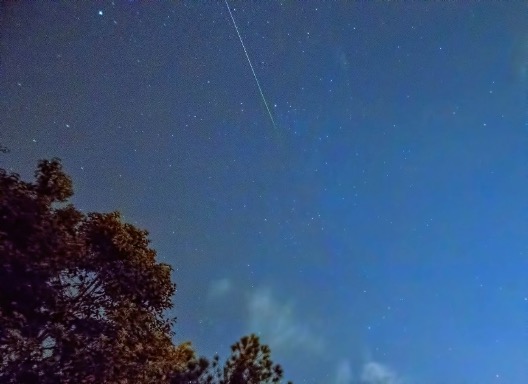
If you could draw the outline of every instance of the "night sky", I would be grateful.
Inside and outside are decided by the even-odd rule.
[[[159,259],[174,266],[176,342],[192,340],[200,354],[228,356],[230,345],[243,335],[254,331],[272,348],[272,357],[296,383],[365,384],[479,384],[528,382],[528,10],[527,2],[239,2],[229,3],[275,124],[269,115],[224,2],[43,2],[24,1],[0,3],[0,143],[12,150],[0,156],[0,165],[31,179],[38,159],[60,157],[75,186],[74,204],[85,211],[121,211],[127,221],[148,230]]]

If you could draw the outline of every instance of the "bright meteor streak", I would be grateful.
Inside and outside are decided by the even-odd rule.
[[[230,15],[232,21],[240,41],[244,51],[246,57],[252,72],[258,88],[262,99],[264,103],[272,123],[276,131],[278,132],[278,129],[275,123],[271,112],[263,92],[255,71],[247,51],[236,23],[233,15],[231,11],[227,0],[225,0],[226,5]]]

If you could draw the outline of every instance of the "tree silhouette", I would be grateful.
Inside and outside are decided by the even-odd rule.
[[[248,336],[245,336],[231,347],[232,354],[225,364],[223,371],[224,374],[220,384],[240,384],[279,383],[283,375],[283,370],[281,366],[273,363],[270,358],[271,350],[267,345],[261,345],[259,339],[256,335],[252,334]]]
[[[166,316],[166,311],[171,308],[175,285],[171,281],[171,266],[156,261],[156,252],[149,247],[148,232],[122,222],[119,212],[84,214],[67,202],[73,193],[71,179],[64,173],[59,159],[40,160],[33,183],[23,182],[18,175],[0,168],[0,383],[193,383],[202,384],[279,383],[283,369],[271,363],[268,346],[260,345],[257,336],[244,337],[232,347],[232,355],[221,370],[216,356],[212,361],[197,357],[189,342],[175,346],[172,341],[174,319]]]
[[[211,363],[204,359],[189,359],[190,363],[187,370],[182,371],[173,376],[172,384],[275,384],[280,383],[283,376],[283,370],[281,366],[273,363],[270,357],[271,351],[267,345],[262,345],[258,336],[252,334],[243,337],[237,342],[231,346],[231,354],[221,369],[219,363],[219,357],[215,356]]]
[[[0,324],[0,349],[1,359],[0,382],[118,382],[124,379],[132,380],[156,376],[160,371],[159,364],[176,352],[171,342],[171,327],[173,320],[164,317],[164,311],[172,307],[171,299],[176,287],[170,280],[171,266],[155,262],[155,251],[148,247],[147,232],[121,222],[120,215],[116,212],[106,214],[92,213],[85,215],[66,202],[73,193],[71,179],[63,172],[59,159],[39,162],[35,183],[22,182],[18,175],[0,170]]]

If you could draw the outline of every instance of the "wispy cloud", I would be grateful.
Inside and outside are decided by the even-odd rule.
[[[337,368],[335,379],[335,384],[351,384],[353,381],[353,375],[351,366],[350,362],[345,360],[345,361],[340,362]]]
[[[259,334],[265,343],[274,349],[281,349],[285,350],[298,349],[313,352],[322,350],[323,342],[322,338],[318,335],[303,321],[296,316],[292,301],[281,300],[268,288],[257,288],[245,291],[231,280],[227,278],[221,278],[210,282],[207,296],[209,300],[214,301],[221,300],[222,306],[230,303],[235,307],[242,307],[246,309],[247,319],[246,332]]]
[[[405,380],[393,370],[387,366],[378,362],[373,361],[365,362],[358,370],[360,376],[353,374],[352,364],[348,360],[343,360],[338,365],[335,372],[335,376],[334,384],[408,384],[408,381]]]
[[[377,362],[371,361],[364,364],[361,375],[361,383],[368,384],[405,384],[404,380],[400,377],[391,369],[385,365],[381,364]]]
[[[231,291],[232,287],[232,283],[230,279],[226,278],[220,278],[222,279],[215,280],[211,282],[209,288],[208,292],[208,296],[210,299],[214,299],[225,296],[227,294]]]
[[[298,348],[309,349],[313,351],[317,351],[321,350],[323,344],[322,339],[306,326],[303,322],[296,318],[292,304],[281,301],[274,296],[270,289],[260,288],[251,293],[248,299],[248,325],[251,332],[255,332],[261,335],[270,346],[283,349]]]

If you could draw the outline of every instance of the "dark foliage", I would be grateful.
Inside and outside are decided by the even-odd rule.
[[[283,370],[269,359],[269,347],[260,345],[257,336],[246,337],[232,347],[232,355],[221,370],[216,356],[211,362],[203,358],[197,358],[189,342],[176,346],[172,342],[172,327],[174,320],[165,316],[165,311],[171,308],[175,286],[171,281],[171,266],[156,262],[156,252],[149,247],[148,233],[122,221],[119,213],[82,213],[67,203],[73,192],[71,179],[64,173],[59,159],[39,161],[34,183],[23,182],[19,176],[0,169],[0,383],[197,383],[202,384],[279,383]]]

